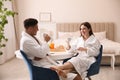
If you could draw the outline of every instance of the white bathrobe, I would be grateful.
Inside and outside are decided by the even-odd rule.
[[[99,53],[100,46],[100,42],[96,39],[94,35],[91,35],[86,41],[82,38],[84,37],[80,37],[75,41],[74,42],[71,46],[71,49],[68,51],[71,52],[80,53],[75,57],[72,58],[68,61],[72,63],[76,71],[80,74],[83,79],[85,78],[87,74],[87,70],[89,69],[90,65],[96,61],[95,56],[97,56]],[[76,50],[80,47],[84,47],[87,48],[87,52],[83,51],[80,51]]]
[[[41,67],[46,67],[47,68],[54,65],[52,64],[54,63],[52,63],[49,61],[47,56],[45,55],[49,54],[49,50],[50,52],[48,44],[46,42],[38,44],[38,42],[31,36],[27,33],[26,32],[22,32],[22,37],[20,41],[20,50],[22,50],[27,54],[28,58],[32,60],[33,65]],[[42,59],[38,61],[34,60],[34,57],[38,57]]]

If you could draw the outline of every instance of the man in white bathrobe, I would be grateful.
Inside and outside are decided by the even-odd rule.
[[[45,41],[46,42],[42,43],[39,41],[38,40],[35,36],[37,34],[38,28],[38,22],[37,20],[32,18],[29,18],[24,21],[24,26],[25,30],[26,31],[22,32],[22,37],[20,41],[20,49],[22,50],[27,54],[28,58],[32,60],[33,64],[33,65],[41,67],[45,67],[47,68],[51,66],[53,64],[51,63],[50,63],[47,57],[47,56],[49,53],[49,47],[47,43],[50,39],[51,38],[47,35],[48,34],[44,35],[44,39]]]

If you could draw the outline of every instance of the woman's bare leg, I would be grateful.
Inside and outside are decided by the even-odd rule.
[[[65,70],[60,69],[55,66],[56,67],[51,67],[49,68],[57,72],[58,75],[62,77],[67,78],[67,74],[66,74]]]
[[[82,80],[81,76],[78,74],[77,75],[73,80]]]
[[[55,66],[49,67],[53,70],[65,70],[70,69],[74,69],[74,66],[69,62],[64,63],[63,65],[59,66]]]
[[[74,67],[72,63],[68,62],[64,63],[63,65],[59,66],[56,66],[60,69],[65,70],[70,69],[74,69]]]
[[[64,63],[64,64],[60,66],[54,66],[49,68],[57,72],[58,74],[59,75],[65,78],[67,78],[67,73],[71,72],[74,68],[74,66],[69,62],[68,62]]]
[[[57,72],[59,76],[61,76],[65,78],[67,78],[67,73],[72,72],[70,71],[74,71],[72,69],[62,70],[58,68],[54,67],[51,67],[51,69]]]

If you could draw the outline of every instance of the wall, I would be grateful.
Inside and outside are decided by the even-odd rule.
[[[20,32],[19,34],[21,34],[21,32],[23,29],[23,25],[22,23],[25,18],[32,17],[37,18],[39,21],[39,13],[42,12],[51,12],[52,16],[52,22],[81,22],[85,21],[94,22],[114,22],[116,27],[115,38],[116,41],[120,42],[120,38],[119,34],[120,28],[120,0],[15,0],[17,3],[17,7],[19,14],[19,22]]]
[[[15,32],[14,27],[14,26],[13,22],[14,24],[13,19],[12,17],[7,17],[8,21],[8,24],[5,25],[4,33],[5,33],[6,38],[8,38],[8,41],[4,43],[6,43],[6,47],[0,48],[0,52],[2,49],[3,55],[0,56],[0,64],[2,64],[7,61],[14,57],[15,56],[14,52],[16,49],[16,43],[15,45],[16,41],[15,38],[15,34],[14,30]],[[4,6],[10,10],[12,10],[12,3],[10,2],[6,2],[5,1]]]

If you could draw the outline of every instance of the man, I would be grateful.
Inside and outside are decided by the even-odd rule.
[[[47,43],[50,39],[51,38],[47,35],[48,34],[44,35],[44,38],[45,42],[43,43],[39,42],[37,38],[34,36],[37,34],[38,28],[38,21],[36,19],[32,18],[29,18],[24,21],[24,26],[25,30],[26,31],[22,32],[22,37],[20,43],[20,49],[22,50],[27,54],[28,58],[32,60],[33,64],[34,65],[36,66],[49,68],[52,64],[53,65],[48,59],[47,57],[49,53],[49,47]]]

